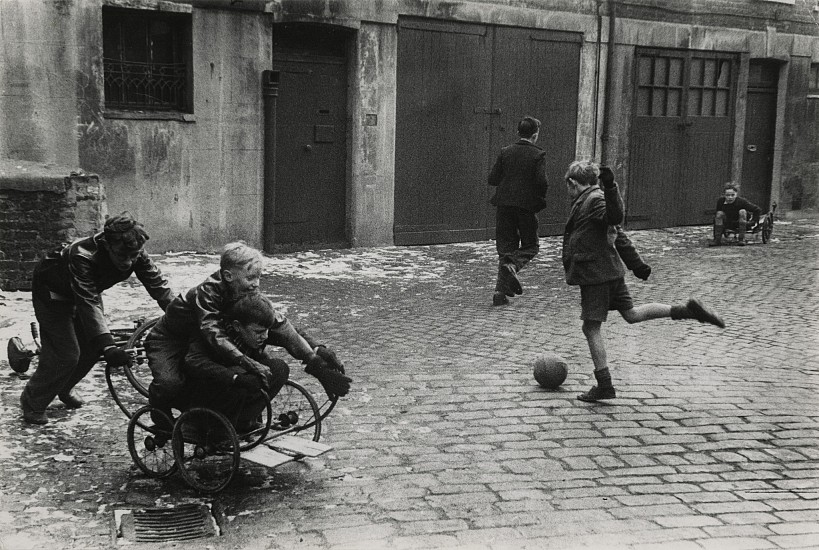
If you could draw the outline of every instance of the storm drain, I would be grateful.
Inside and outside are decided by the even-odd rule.
[[[116,538],[137,542],[155,542],[189,540],[214,536],[219,534],[219,528],[208,504],[185,504],[174,507],[134,509],[130,510],[115,510]]]

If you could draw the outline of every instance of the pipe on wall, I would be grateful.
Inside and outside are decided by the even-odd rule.
[[[605,105],[603,115],[601,135],[601,164],[611,165],[610,137],[613,100],[612,93],[612,79],[615,41],[615,30],[617,9],[617,0],[608,0],[609,13],[608,40],[608,46],[606,58],[604,98]]]

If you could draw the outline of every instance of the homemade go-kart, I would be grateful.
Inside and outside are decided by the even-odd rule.
[[[306,387],[289,379],[278,394],[269,400],[255,428],[245,433],[239,433],[226,416],[212,409],[201,407],[184,408],[176,418],[170,418],[164,413],[148,404],[148,389],[151,377],[143,341],[159,319],[136,321],[132,329],[111,329],[118,346],[123,346],[132,356],[132,363],[118,368],[105,364],[105,378],[113,399],[129,420],[127,431],[127,444],[134,463],[147,477],[164,478],[178,472],[191,487],[206,493],[216,493],[227,487],[237,472],[242,458],[272,468],[288,462],[318,456],[330,450],[329,446],[319,443],[322,422],[336,405],[337,396],[328,396],[320,406]],[[31,323],[32,333],[37,350],[27,349],[17,336],[8,342],[9,363],[15,372],[24,373],[38,354],[40,347],[37,323]]]
[[[777,204],[773,203],[772,207],[767,213],[763,214],[757,219],[751,221],[746,228],[745,237],[752,235],[756,241],[757,235],[761,236],[762,243],[766,244],[770,241],[773,231],[774,221]],[[738,235],[739,231],[726,228],[723,232],[723,237],[727,243],[733,243],[738,241]]]

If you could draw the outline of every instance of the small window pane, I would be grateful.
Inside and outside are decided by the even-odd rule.
[[[701,116],[701,108],[702,90],[693,88],[689,90],[689,96],[687,114],[690,116]]]
[[[683,60],[678,58],[670,58],[669,75],[669,85],[674,86],[681,87],[683,83]]]
[[[728,88],[730,84],[731,72],[731,63],[727,60],[721,60],[719,63],[719,68],[720,68],[718,77],[717,82],[718,87],[723,88]]]
[[[652,65],[653,59],[648,57],[639,57],[638,78],[638,85],[646,85],[651,83]]]
[[[703,74],[702,59],[692,59],[690,64],[691,68],[691,72],[690,85],[695,86],[701,86],[703,83]]]
[[[653,92],[652,105],[651,114],[654,116],[665,116],[665,94],[663,90],[659,89],[655,89]]]
[[[637,108],[638,116],[650,116],[650,89],[642,87],[638,89],[637,100]]]
[[[715,115],[722,117],[728,116],[728,106],[729,92],[725,90],[718,90],[716,93],[716,98]]]
[[[704,60],[704,66],[703,85],[707,87],[714,87],[716,84],[716,60],[708,59],[710,60]]]
[[[703,92],[701,109],[700,114],[703,116],[714,116],[714,90],[709,89],[705,89]]]
[[[655,59],[655,70],[653,82],[655,85],[662,86],[667,85],[668,81],[667,60],[663,59]]]
[[[678,89],[669,89],[668,93],[667,116],[681,116],[681,91]]]

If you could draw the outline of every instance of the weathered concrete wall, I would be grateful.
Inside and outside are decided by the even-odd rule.
[[[70,167],[24,161],[0,161],[0,278],[0,290],[30,290],[33,269],[46,253],[65,243],[94,233],[101,229],[106,212],[104,189],[97,176],[73,173]]]
[[[364,23],[357,34],[356,60],[353,81],[359,84],[352,88],[352,140],[351,203],[352,207],[351,226],[351,245],[356,246],[372,246],[382,244],[392,244],[393,234],[396,101],[397,28],[392,25]]]
[[[72,2],[25,0],[3,0],[0,4],[0,43],[2,47],[0,58],[0,157],[77,166],[78,160],[77,140],[75,134],[76,106],[75,72],[77,48],[74,32],[75,10]]]
[[[93,105],[83,112],[84,119],[79,128],[83,166],[98,173],[106,183],[111,210],[128,210],[145,225],[151,236],[152,248],[156,250],[216,250],[227,241],[241,239],[261,247],[263,190],[263,126],[261,88],[261,72],[270,68],[272,41],[269,20],[256,14],[235,11],[193,10],[192,17],[194,89],[194,115],[183,120],[144,120],[108,117]],[[100,95],[101,81],[92,78],[90,95]]]
[[[352,27],[357,32],[349,62],[350,77],[348,186],[349,238],[354,246],[391,244],[394,202],[394,152],[398,18],[405,15],[583,33],[576,154],[583,157],[600,157],[608,33],[607,3],[594,0],[531,0],[513,3],[503,0],[444,1],[436,0],[363,0],[246,2],[245,10],[232,9],[229,0],[199,0],[168,2],[153,0],[2,0],[0,7],[0,40],[5,52],[0,58],[0,157],[80,166],[105,181],[110,211],[130,210],[149,229],[152,250],[214,250],[228,240],[243,239],[261,248],[263,232],[263,114],[260,79],[263,70],[271,68],[272,24],[287,21],[318,22]],[[636,45],[737,51],[747,58],[776,58],[784,62],[773,192],[784,206],[816,207],[818,191],[817,100],[806,98],[809,64],[819,62],[819,42],[807,0],[796,0],[793,6],[758,0],[622,0],[612,80],[612,126],[617,129],[608,144],[617,163],[627,164],[631,71],[630,57]],[[103,4],[189,12],[192,19],[194,88],[194,115],[168,120],[129,118],[104,112],[101,8]],[[734,160],[733,171],[740,174],[741,160]],[[740,115],[735,139],[742,140]],[[602,46],[598,55],[598,24]]]

